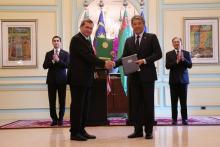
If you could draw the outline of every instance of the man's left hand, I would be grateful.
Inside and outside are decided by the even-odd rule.
[[[55,62],[59,62],[59,56],[56,54],[53,55],[53,59]]]
[[[138,60],[134,62],[139,65],[139,66],[143,64],[144,64],[144,60],[142,59]]]

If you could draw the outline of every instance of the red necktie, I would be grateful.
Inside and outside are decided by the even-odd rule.
[[[178,49],[177,52],[177,60],[180,60],[180,53]]]

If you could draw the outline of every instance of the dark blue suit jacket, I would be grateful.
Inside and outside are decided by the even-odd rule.
[[[67,82],[67,74],[66,69],[68,68],[69,62],[69,56],[68,52],[65,51],[61,49],[59,55],[59,62],[55,62],[55,63],[52,62],[54,51],[55,50],[52,50],[46,53],[45,60],[44,59],[43,67],[44,69],[48,69],[47,78],[46,83],[49,84],[66,84]]]
[[[139,77],[142,82],[153,82],[156,80],[157,80],[156,68],[155,67],[154,62],[158,60],[162,57],[162,52],[160,47],[159,42],[155,34],[145,33],[144,33],[141,39],[140,45],[140,49],[136,49],[135,46],[135,36],[133,36],[127,39],[125,43],[124,49],[122,57],[125,57],[133,54],[137,54],[139,60],[140,59],[145,59],[147,63],[140,66],[140,72],[136,72],[128,75],[128,78],[132,78],[132,77],[137,75],[137,73]],[[122,62],[121,57],[120,59],[116,61],[116,67],[122,65]]]
[[[91,86],[94,80],[94,76],[95,66],[102,67],[104,67],[105,63],[105,61],[100,59],[95,55],[91,42],[87,40],[86,39],[81,33],[79,33],[72,37],[72,39],[70,45],[70,50],[69,48],[70,56],[70,63],[68,73],[68,83],[72,85]]]
[[[170,69],[169,78],[169,84],[188,84],[189,82],[188,69],[186,68],[190,68],[192,67],[192,63],[190,53],[188,51],[182,50],[183,55],[185,59],[177,64],[176,60],[177,58],[177,56],[175,50],[173,50],[166,53],[166,68],[169,69]]]

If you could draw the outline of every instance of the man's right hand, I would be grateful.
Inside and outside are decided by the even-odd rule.
[[[115,62],[113,61],[107,60],[109,61],[105,61],[105,68],[107,69],[111,69],[115,66]]]
[[[53,59],[55,62],[59,62],[59,56],[56,54],[53,55]]]

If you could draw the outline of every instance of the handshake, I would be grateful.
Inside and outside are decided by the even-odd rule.
[[[105,61],[105,68],[107,69],[111,69],[115,66],[115,62],[110,60],[106,60],[108,61]]]

